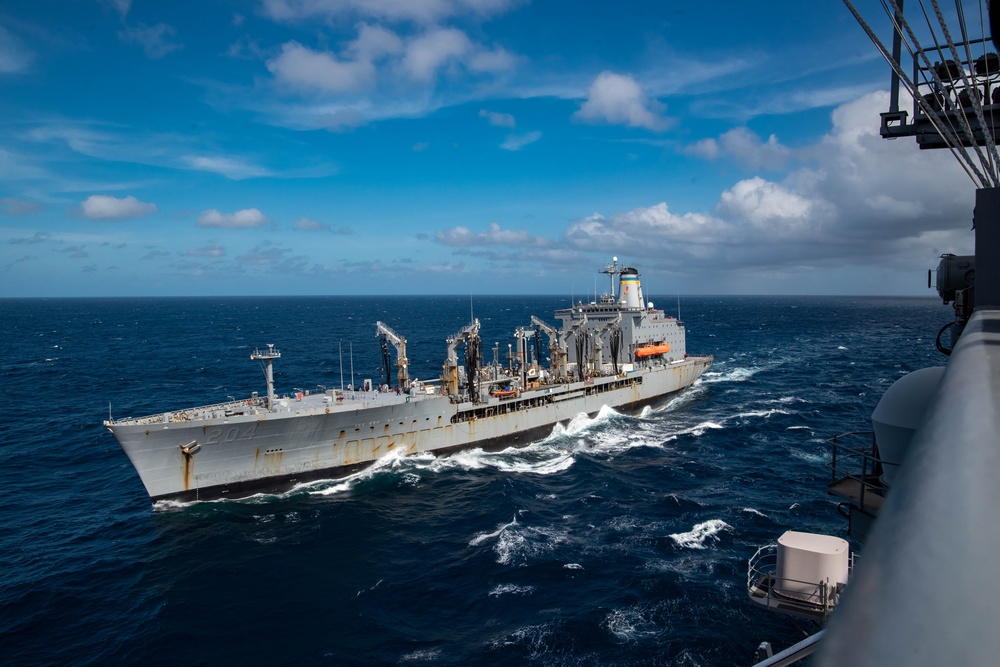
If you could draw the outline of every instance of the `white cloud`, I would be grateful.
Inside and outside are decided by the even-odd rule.
[[[330,229],[329,225],[316,220],[312,220],[305,216],[302,216],[293,224],[293,228],[297,231],[326,231]]]
[[[435,239],[444,245],[458,247],[481,246],[512,246],[516,247],[533,246],[545,246],[550,243],[546,238],[534,236],[526,230],[503,230],[499,224],[494,222],[489,224],[488,229],[482,232],[474,232],[464,226],[459,226],[435,233]]]
[[[661,115],[664,110],[664,106],[654,99],[648,98],[640,86],[632,77],[607,71],[598,75],[591,85],[586,100],[578,111],[574,113],[573,118],[586,123],[606,123],[644,128],[655,131],[662,131],[669,125],[668,120]]]
[[[198,217],[197,222],[198,226],[235,229],[258,228],[270,224],[269,218],[256,208],[240,210],[230,214],[222,213],[214,208],[202,212]]]
[[[295,89],[333,93],[353,92],[369,88],[374,85],[376,69],[370,60],[340,60],[331,53],[315,51],[293,41],[282,44],[282,54],[266,62],[267,68],[276,78],[282,84]]]
[[[787,188],[759,177],[739,181],[730,189],[722,193],[716,209],[723,217],[736,223],[748,223],[752,228],[761,229],[767,234],[780,235],[781,240],[787,241],[794,237],[798,239],[809,237],[823,225],[831,215],[831,205],[821,198],[807,196],[792,191]]]
[[[172,52],[182,48],[182,45],[172,41],[177,32],[173,27],[163,23],[152,26],[139,25],[132,27],[127,26],[117,34],[123,42],[141,46],[148,57],[152,59],[160,59]]]
[[[190,248],[184,253],[186,256],[214,258],[223,257],[226,253],[225,248],[219,245],[209,245],[201,247]]]
[[[776,136],[772,134],[765,143],[760,137],[745,127],[737,127],[721,135],[718,140],[711,138],[699,141],[683,149],[685,154],[709,160],[713,160],[725,157],[746,168],[758,170],[777,170],[786,166],[792,155],[791,150],[779,142]]]
[[[448,28],[441,28],[432,30],[410,41],[407,46],[402,65],[406,72],[420,81],[430,81],[439,70],[450,62],[459,60],[473,49],[472,43],[464,33],[456,29]]]
[[[263,0],[262,4],[265,15],[279,21],[299,21],[316,18],[331,20],[347,17],[375,18],[390,21],[410,21],[428,24],[439,22],[445,19],[458,16],[478,17],[483,19],[505,12],[511,8],[522,4],[523,0]]]
[[[423,115],[445,103],[438,90],[440,80],[446,78],[452,83],[465,77],[483,83],[514,67],[516,59],[505,50],[474,42],[463,31],[453,28],[434,27],[403,37],[381,26],[359,24],[357,38],[335,49],[315,49],[295,41],[285,42],[280,53],[265,62],[274,79],[278,95],[264,104],[280,123],[297,127],[326,127],[335,129],[355,127],[378,118],[410,117]],[[281,93],[290,94],[304,101],[298,102],[283,100]]]
[[[514,151],[519,151],[524,147],[539,140],[543,134],[539,131],[533,131],[522,134],[512,134],[507,137],[500,147],[505,150]]]
[[[93,220],[115,220],[139,218],[156,213],[157,209],[155,204],[142,202],[131,195],[121,199],[105,195],[92,195],[80,204],[80,211],[84,217]]]
[[[194,169],[216,173],[233,180],[240,180],[248,178],[271,176],[272,174],[268,169],[233,158],[218,156],[184,156],[181,161]]]
[[[471,71],[475,72],[498,73],[509,71],[514,69],[516,65],[516,58],[502,47],[498,47],[492,50],[481,50],[474,53],[468,61],[468,66]]]
[[[494,112],[482,109],[479,112],[479,117],[486,118],[490,125],[497,127],[505,127],[513,129],[516,124],[513,114]]]
[[[683,152],[688,155],[707,160],[714,160],[718,158],[721,152],[719,144],[714,138],[708,138],[698,141],[684,148]]]
[[[33,57],[30,51],[26,48],[21,40],[0,25],[0,73],[19,73],[27,70]]]
[[[887,107],[887,93],[868,95],[834,110],[832,130],[814,145],[801,148],[801,157],[811,159],[811,166],[790,172],[780,183],[756,176],[738,181],[719,195],[718,201],[710,212],[676,214],[664,203],[607,216],[595,214],[573,223],[565,233],[565,245],[581,251],[622,247],[639,257],[671,258],[674,265],[694,270],[711,265],[713,273],[743,271],[790,271],[794,267],[878,266],[886,269],[903,267],[914,275],[935,263],[940,252],[968,253],[971,243],[970,227],[973,189],[951,155],[943,151],[919,151],[914,142],[886,141],[878,136],[878,113]],[[737,143],[764,152],[776,150],[775,160],[786,155],[775,137],[764,142],[742,129]],[[736,145],[721,138],[719,142],[699,144],[704,154]],[[825,288],[836,291],[836,284]]]

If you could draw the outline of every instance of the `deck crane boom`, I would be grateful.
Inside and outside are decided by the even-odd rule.
[[[531,320],[532,324],[546,333],[549,337],[550,343],[549,347],[550,353],[550,366],[557,380],[567,378],[567,369],[566,365],[567,355],[565,341],[559,341],[559,331],[536,316],[532,315]]]
[[[594,336],[593,357],[593,364],[595,372],[599,372],[603,364],[603,337],[608,333],[616,326],[620,324],[622,317],[619,311],[616,318],[612,319],[604,326],[595,332]]]
[[[376,335],[383,337],[393,344],[396,350],[397,356],[397,372],[398,388],[405,390],[409,387],[408,366],[408,360],[406,354],[406,339],[400,336],[389,327],[381,321],[377,321],[376,326],[377,330]]]
[[[458,398],[458,363],[457,350],[465,341],[474,341],[478,344],[478,333],[480,326],[478,319],[466,325],[458,332],[452,336],[447,338],[447,358],[443,369],[442,382],[447,394],[454,398]],[[470,390],[475,386],[475,374],[470,368],[469,378]],[[475,397],[469,397],[474,401]]]

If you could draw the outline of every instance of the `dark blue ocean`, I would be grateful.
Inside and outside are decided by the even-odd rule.
[[[756,607],[746,596],[746,559],[787,529],[844,534],[847,527],[824,488],[830,477],[826,437],[864,429],[881,393],[903,373],[945,361],[934,349],[934,335],[951,313],[935,299],[693,296],[681,302],[690,353],[715,354],[715,365],[694,387],[651,410],[632,416],[608,410],[561,425],[550,437],[520,449],[388,461],[352,477],[238,501],[152,505],[128,460],[101,424],[110,411],[120,418],[212,403],[265,390],[262,375],[248,355],[254,347],[274,342],[282,351],[275,375],[278,392],[340,386],[342,354],[345,381],[382,377],[374,323],[381,319],[407,338],[412,376],[436,378],[445,354],[444,339],[469,321],[471,300],[467,297],[79,299],[2,300],[2,393],[9,408],[0,428],[0,664],[283,665],[746,665],[762,639],[782,648],[803,638],[791,621]],[[515,329],[568,304],[564,297],[478,297],[472,303],[488,351],[497,340],[505,351]]]

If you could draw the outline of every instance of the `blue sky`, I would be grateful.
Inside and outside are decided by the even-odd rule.
[[[524,0],[208,0],[192,3],[139,0],[38,0],[0,5],[0,296],[586,293],[593,289],[595,270],[614,255],[640,269],[647,294],[929,294],[925,274],[942,252],[971,253],[974,188],[947,154],[918,151],[912,140],[883,141],[877,135],[878,113],[887,109],[888,69],[842,2],[531,2]],[[877,2],[857,3],[888,40]]]

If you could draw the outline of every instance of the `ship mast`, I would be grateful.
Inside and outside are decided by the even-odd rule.
[[[275,399],[272,363],[274,359],[280,358],[280,352],[274,348],[274,344],[267,344],[267,350],[265,351],[258,348],[250,355],[251,360],[259,360],[263,363],[267,389],[268,410],[273,406]]]
[[[620,274],[621,270],[618,264],[618,257],[615,256],[612,263],[606,264],[604,268],[599,271],[601,273],[608,274],[610,282],[610,295],[617,301],[617,295],[614,283],[614,276]]]

